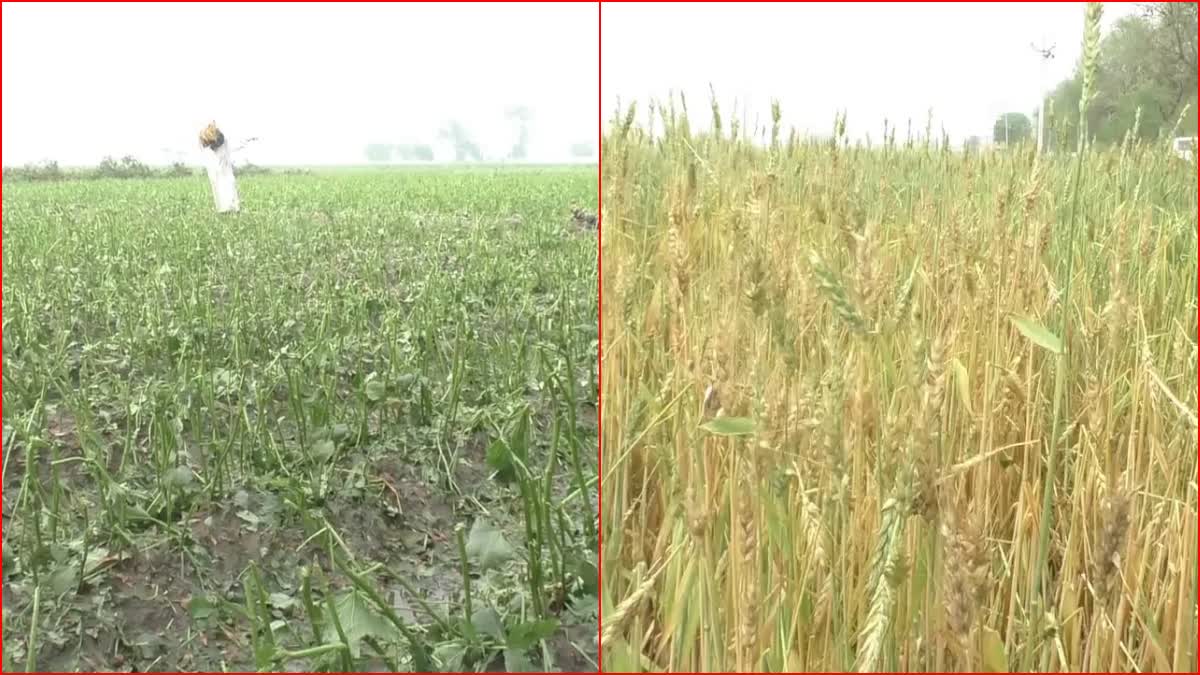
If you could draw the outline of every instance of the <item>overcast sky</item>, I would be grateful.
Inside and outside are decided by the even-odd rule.
[[[489,154],[503,155],[516,136],[502,115],[509,105],[523,104],[534,110],[530,160],[566,160],[571,143],[597,143],[598,12],[595,4],[416,5],[356,4],[4,4],[2,9],[3,165],[53,158],[64,164],[91,164],[105,156],[132,153],[152,163],[182,155],[188,162],[199,162],[196,136],[211,118],[235,140],[255,135],[262,139],[242,156],[258,163],[363,163],[366,143],[430,141],[449,117],[463,120]]]
[[[1067,3],[822,3],[789,5],[746,3],[678,5],[662,4],[602,4],[602,105],[606,122],[610,120],[617,103],[637,99],[642,112],[648,97],[665,98],[672,89],[686,94],[693,127],[710,125],[710,82],[727,117],[736,98],[749,126],[770,124],[770,99],[780,100],[784,124],[822,135],[831,133],[836,110],[847,110],[849,134],[859,137],[867,131],[878,141],[885,117],[900,127],[896,137],[902,140],[909,117],[915,131],[923,132],[929,111],[933,107],[935,134],[942,125],[956,142],[975,134],[990,136],[993,121],[1004,111],[1033,112],[1039,101],[1040,60],[1030,43],[1056,44],[1055,57],[1046,68],[1046,88],[1069,76],[1081,52],[1084,2]],[[1136,9],[1135,3],[1105,3],[1103,29]]]

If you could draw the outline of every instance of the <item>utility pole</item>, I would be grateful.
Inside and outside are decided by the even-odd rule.
[[[1046,69],[1048,61],[1054,58],[1055,45],[1046,46],[1043,34],[1041,46],[1031,44],[1032,49],[1041,56],[1039,86],[1039,106],[1036,151],[1039,156],[1043,149],[1043,143],[1045,123],[1045,89]]]

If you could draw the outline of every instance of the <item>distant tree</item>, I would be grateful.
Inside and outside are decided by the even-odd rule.
[[[983,147],[983,140],[980,136],[974,135],[969,137],[968,137],[964,143],[964,150],[968,152],[977,152]]]
[[[396,146],[396,152],[403,161],[433,161],[434,155],[432,146],[425,144],[404,144]]]
[[[1017,144],[1032,137],[1032,123],[1029,117],[1022,113],[1015,112],[1001,114],[993,126],[993,141],[998,144]]]
[[[573,158],[587,158],[594,157],[594,146],[588,142],[578,142],[580,143],[575,143],[570,146],[570,153]]]
[[[104,157],[96,168],[94,173],[98,177],[125,178],[136,178],[147,177],[153,173],[150,168],[131,155],[127,155],[118,160],[108,156]]]
[[[1196,134],[1197,48],[1197,3],[1144,3],[1141,13],[1121,18],[1101,41],[1097,67],[1096,94],[1087,111],[1087,128],[1093,142],[1104,144],[1120,143],[1136,126],[1138,138],[1150,140],[1171,133],[1178,122],[1180,134]],[[1078,68],[1071,77],[1059,83],[1048,96],[1046,128],[1049,142],[1073,148],[1078,142],[1080,79]]]
[[[482,153],[478,145],[473,139],[465,126],[456,120],[451,120],[438,133],[438,138],[450,143],[454,150],[455,160],[459,162],[471,160],[476,161],[482,161]]]
[[[509,159],[522,160],[527,157],[529,138],[529,124],[533,118],[533,113],[528,107],[521,105],[509,107],[504,114],[508,121],[516,125],[517,139],[509,153]]]
[[[393,146],[380,143],[373,143],[366,146],[365,152],[368,161],[375,162],[384,162],[391,161],[393,154]]]
[[[1147,18],[1152,27],[1150,38],[1153,49],[1148,55],[1154,78],[1166,91],[1169,98],[1169,109],[1175,113],[1190,99],[1195,99],[1198,81],[1198,10],[1197,3],[1160,2],[1143,5],[1143,16]]]
[[[28,163],[21,167],[5,167],[3,171],[3,178],[4,182],[13,181],[57,181],[66,179],[68,174],[60,168],[56,160],[45,160],[38,163]]]

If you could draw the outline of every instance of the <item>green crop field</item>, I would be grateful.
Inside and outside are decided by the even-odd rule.
[[[571,208],[596,209],[596,167],[439,169],[250,175],[240,179],[243,213],[217,216],[205,177],[5,182],[3,193],[3,669],[106,670],[341,669],[595,670],[597,666],[597,233],[572,223]]]
[[[977,153],[951,149],[943,138],[889,134],[873,147],[847,140],[843,116],[828,139],[801,140],[781,127],[782,110],[762,136],[725,122],[714,101],[712,127],[692,128],[681,103],[674,101],[651,110],[628,107],[613,120],[603,144],[603,665],[606,671],[813,672],[838,671],[1195,671],[1197,660],[1197,164],[1174,156],[1165,137],[1038,156],[1032,144]]]

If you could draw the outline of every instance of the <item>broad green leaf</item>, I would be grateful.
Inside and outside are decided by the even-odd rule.
[[[558,627],[558,621],[554,619],[547,619],[543,620],[523,622],[510,627],[508,631],[507,646],[511,649],[526,650],[539,642],[552,636]]]
[[[56,595],[61,595],[77,587],[78,583],[78,567],[68,564],[61,564],[54,570],[50,576],[50,589]]]
[[[325,461],[332,457],[335,451],[335,445],[332,440],[327,439],[316,442],[313,447],[312,453],[314,458],[320,461]]]
[[[527,408],[519,414],[516,423],[510,434],[508,445],[513,457],[524,464],[527,463],[529,455],[529,438],[530,418],[528,409]]]
[[[537,670],[534,666],[529,658],[520,650],[510,648],[504,650],[505,666],[507,672],[511,673],[534,672]]]
[[[345,440],[350,434],[350,429],[348,425],[343,423],[339,423],[334,425],[331,432],[331,436],[333,440],[339,442]]]
[[[516,477],[512,454],[507,445],[501,439],[496,439],[489,446],[486,452],[486,462],[496,473],[496,477],[502,482],[512,482]]]
[[[1011,321],[1025,337],[1040,346],[1055,354],[1063,353],[1063,347],[1060,339],[1041,324],[1033,319],[1025,317],[1012,317]]]
[[[356,591],[352,590],[344,593],[334,601],[336,612],[347,639],[353,656],[357,658],[361,654],[360,644],[363,638],[371,636],[385,643],[399,639],[399,632],[395,625],[384,618],[374,609],[366,598]],[[325,626],[325,640],[329,642],[341,642],[336,630],[331,622]]]
[[[494,608],[490,607],[483,607],[475,611],[471,619],[471,623],[478,634],[491,636],[497,640],[503,641],[505,637],[505,632],[501,618]]]
[[[749,418],[737,417],[718,417],[700,426],[700,428],[715,435],[728,436],[750,435],[756,432],[756,425],[755,421]]]
[[[174,487],[187,487],[193,483],[194,475],[191,469],[186,466],[177,466],[166,473],[164,482],[168,485]]]
[[[365,394],[368,399],[373,402],[377,402],[383,399],[386,395],[386,386],[381,382],[377,380],[373,380],[367,383],[365,389]]]
[[[269,595],[268,600],[269,604],[274,608],[279,610],[284,611],[294,606],[296,602],[295,598],[287,594],[279,592],[274,592]]]
[[[466,654],[466,647],[458,642],[445,642],[435,648],[432,655],[437,662],[441,664],[443,672],[461,672],[464,658]]]
[[[207,618],[217,610],[207,597],[203,596],[193,596],[188,603],[189,612],[193,620],[199,621]]]
[[[982,650],[981,659],[985,672],[1008,672],[1008,665],[1004,642],[997,631],[988,627],[984,627],[982,635]]]
[[[466,545],[468,559],[480,567],[484,571],[498,567],[513,557],[514,550],[501,531],[488,522],[482,519],[477,519],[471,528]]]
[[[574,568],[575,574],[579,576],[582,581],[582,587],[580,591],[585,594],[594,595],[598,595],[599,591],[599,572],[594,556],[589,555],[587,558],[581,557],[576,560]]]

